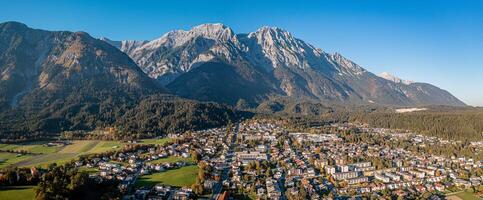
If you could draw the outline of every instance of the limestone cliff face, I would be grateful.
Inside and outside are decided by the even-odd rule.
[[[147,74],[169,88],[175,93],[188,97],[203,100],[210,100],[231,99],[223,102],[232,104],[238,98],[242,98],[252,103],[258,103],[272,96],[285,96],[297,98],[309,98],[324,101],[360,104],[375,103],[386,105],[408,106],[413,105],[463,105],[465,104],[447,92],[429,84],[414,83],[379,77],[348,59],[337,53],[327,53],[295,37],[290,33],[282,29],[273,27],[263,27],[253,32],[246,34],[236,34],[227,26],[220,24],[203,24],[188,31],[180,30],[170,32],[158,39],[148,42],[141,42],[134,48],[124,48],[118,45],[129,41],[115,42],[109,42],[129,55],[140,67]],[[201,95],[225,84],[230,85],[240,85],[254,84],[259,86],[258,90],[252,89],[255,93],[244,92],[245,88],[236,88],[230,93],[223,93],[234,98],[220,98],[215,95]],[[224,83],[214,84],[218,80],[226,79],[222,76],[235,76]],[[198,91],[199,96],[185,91]],[[239,96],[236,91],[242,91],[247,94]],[[221,65],[227,66],[228,70],[219,69]],[[216,68],[229,74],[213,71]],[[206,67],[207,69],[193,70],[198,67]]]

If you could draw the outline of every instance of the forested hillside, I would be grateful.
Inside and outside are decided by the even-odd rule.
[[[161,135],[168,132],[212,127],[222,125],[237,117],[236,113],[229,107],[212,103],[205,103],[188,100],[167,94],[165,89],[141,71],[137,65],[126,55],[114,47],[102,41],[93,38],[85,32],[45,31],[30,28],[23,24],[15,22],[0,23],[0,139],[11,141],[34,139],[56,135],[64,131],[114,128],[128,137],[137,137],[148,135]]]
[[[407,129],[426,135],[435,136],[447,139],[467,140],[470,141],[483,140],[483,109],[476,109],[474,110],[464,110],[442,111],[431,111],[407,113],[392,113],[376,112],[368,114],[358,113],[360,114],[351,114],[348,121],[357,121],[367,123],[373,126],[379,127],[392,128]]]
[[[424,111],[405,113],[396,113],[394,109],[386,107],[372,105],[362,106],[352,106],[330,105],[309,101],[296,102],[284,99],[286,100],[269,101],[262,103],[257,109],[258,112],[272,115],[283,118],[287,118],[297,125],[302,126],[320,125],[329,123],[344,122],[357,122],[366,123],[374,127],[392,128],[399,129],[407,129],[421,134],[440,137],[446,139],[452,139],[466,141],[479,141],[483,140],[483,108],[437,106],[427,107],[429,109]]]

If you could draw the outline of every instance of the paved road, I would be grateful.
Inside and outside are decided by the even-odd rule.
[[[225,155],[225,163],[228,167],[231,167],[231,162],[233,162],[233,155],[234,149],[236,145],[236,140],[239,130],[239,123],[236,123],[236,126],[234,130],[232,140],[228,150]],[[215,199],[221,194],[223,187],[222,183],[229,178],[229,168],[228,169],[224,169],[221,176],[221,181],[215,184],[211,198],[211,199]],[[230,160],[230,164],[229,162]]]

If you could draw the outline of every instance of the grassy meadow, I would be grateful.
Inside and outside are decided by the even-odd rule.
[[[472,193],[467,191],[464,191],[455,195],[457,196],[464,200],[481,200],[481,199],[477,197]]]
[[[63,164],[77,158],[78,156],[117,150],[123,147],[126,143],[119,141],[82,140],[73,140],[72,143],[64,146],[49,146],[45,145],[50,141],[40,141],[16,144],[0,144],[0,169],[10,166],[26,167],[39,166],[45,167],[52,163]],[[169,141],[169,138],[164,138],[160,139],[148,139],[140,141],[139,144],[154,144],[161,145]],[[26,151],[32,154],[24,154],[10,153],[5,151]]]
[[[169,170],[164,172],[156,173],[148,175],[141,176],[136,182],[136,186],[153,186],[160,183],[163,184],[181,187],[186,186],[190,186],[195,183],[198,172],[198,166],[194,165],[189,166],[185,166],[178,169]]]
[[[3,168],[28,159],[32,157],[33,156],[27,155],[20,155],[16,153],[14,153],[0,152],[0,168]]]
[[[31,200],[35,198],[34,186],[12,186],[8,187],[4,187],[0,188],[0,199],[5,200]]]

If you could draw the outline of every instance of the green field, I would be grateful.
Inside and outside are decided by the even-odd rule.
[[[99,153],[111,151],[119,149],[124,146],[124,143],[123,143],[119,141],[100,141],[99,143],[87,152],[88,153]]]
[[[152,175],[146,175],[139,178],[136,183],[136,186],[153,186],[159,183],[169,185],[181,187],[186,186],[190,186],[195,183],[198,172],[198,166],[192,165],[177,169],[169,170],[165,172],[150,174]]]
[[[35,195],[34,189],[33,191],[34,186],[12,186],[10,187],[0,188],[0,199],[5,200],[30,200],[34,199]]]
[[[63,147],[55,146],[46,146],[45,144],[49,143],[47,142],[49,141],[37,141],[39,142],[34,142],[15,144],[0,144],[0,150],[5,150],[3,151],[10,150],[19,151],[21,150],[36,154],[43,153],[53,153],[58,151]]]
[[[63,147],[55,147],[58,149],[55,151],[51,151],[51,150],[44,152],[39,155],[35,155],[28,159],[23,160],[14,164],[14,166],[27,167],[36,166],[40,166],[45,167],[52,163],[63,164],[72,160],[73,160],[79,156],[92,153],[99,153],[109,150],[103,146],[106,141],[86,140],[79,140],[77,141],[72,141],[72,143]]]
[[[84,153],[91,150],[92,149],[99,143],[99,141],[91,140],[85,140],[81,141],[73,141],[72,144],[67,145],[58,152],[59,153]]]
[[[477,198],[473,193],[466,191],[464,191],[455,195],[457,196],[464,200],[480,200],[480,198]]]
[[[33,156],[27,155],[22,155],[20,156],[16,154],[18,153],[11,153],[1,152],[0,155],[0,168],[6,167],[13,164],[26,160],[32,157]]]
[[[186,158],[182,157],[170,156],[169,157],[156,160],[150,161],[148,162],[153,164],[166,163],[174,163],[180,161],[188,162],[190,163],[194,163],[193,159],[190,157]]]
[[[172,141],[172,139],[170,138],[163,138],[159,139],[144,139],[138,142],[141,144],[149,144],[162,145],[168,142]]]
[[[448,192],[450,193],[446,194],[447,199],[454,200],[479,200],[483,198],[478,198],[476,195],[471,192],[464,190],[463,191],[459,190],[461,191]]]
[[[72,153],[49,153],[51,154],[47,154],[37,155],[30,158],[17,163],[13,164],[14,166],[25,167],[39,166],[46,167],[50,164],[52,163],[63,164],[68,162],[76,158],[78,154]]]
[[[71,144],[64,146],[49,146],[45,145],[50,141],[41,141],[17,144],[0,144],[0,150],[6,151],[11,150],[18,151],[22,150],[34,154],[30,154],[19,156],[15,153],[0,153],[0,169],[9,166],[16,166],[23,167],[40,166],[45,167],[52,163],[62,164],[70,161],[81,155],[100,153],[121,149],[126,143],[119,141],[80,140],[74,140]],[[138,142],[141,144],[152,144],[161,145],[172,140],[169,138],[164,138],[160,139],[145,139]]]

